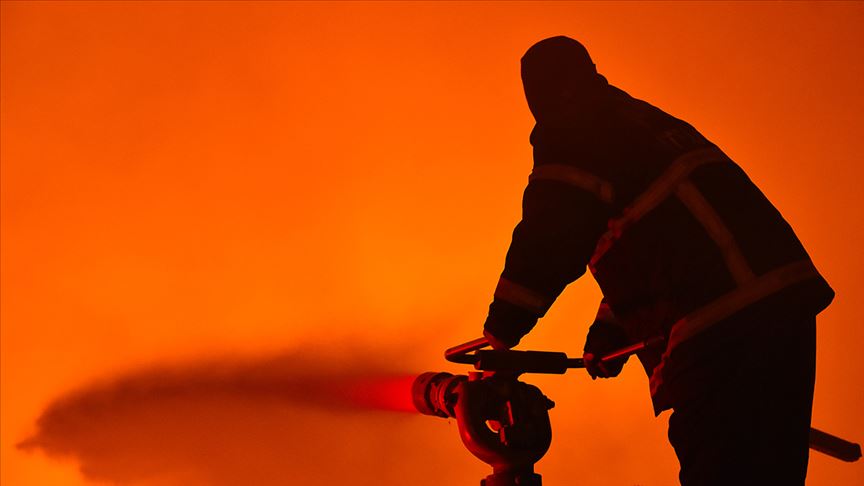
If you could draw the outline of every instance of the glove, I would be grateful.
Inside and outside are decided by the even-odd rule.
[[[515,347],[520,341],[534,326],[538,320],[537,316],[526,310],[504,301],[495,300],[490,306],[490,310],[484,325],[484,335],[489,341],[494,350],[505,350]]]
[[[583,357],[586,369],[593,380],[598,377],[607,378],[618,376],[627,360],[627,356],[603,363],[600,359],[611,352],[631,344],[626,334],[620,326],[612,322],[597,319],[590,327],[586,340]]]
[[[498,338],[491,333],[487,330],[484,330],[483,334],[489,342],[490,346],[495,350],[507,350],[517,345],[519,341],[513,342],[509,342]]]

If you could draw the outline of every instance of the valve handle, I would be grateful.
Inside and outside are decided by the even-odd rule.
[[[490,345],[488,340],[485,336],[450,348],[445,351],[445,359],[451,362],[463,364],[475,364],[477,360],[476,355],[467,354],[481,349]]]
[[[583,358],[568,358],[564,353],[533,351],[480,351],[489,345],[488,338],[482,337],[450,348],[445,351],[445,359],[450,362],[473,365],[479,370],[495,371],[502,366],[506,367],[508,371],[518,371],[519,366],[525,366],[524,372],[545,373],[561,373],[571,368],[584,368]],[[603,363],[614,359],[626,357],[648,348],[662,345],[665,341],[662,336],[657,336],[614,351],[600,358]],[[544,371],[545,363],[555,363],[548,371]],[[538,368],[536,360],[541,360]]]

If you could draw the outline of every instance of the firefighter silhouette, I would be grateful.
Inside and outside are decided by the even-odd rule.
[[[602,366],[594,357],[631,343],[662,335],[664,345],[638,353],[648,377],[655,414],[670,408],[669,437],[680,462],[682,485],[804,484],[808,459],[808,441],[815,373],[815,316],[829,305],[834,295],[787,222],[738,165],[690,125],[609,84],[597,70],[584,46],[568,37],[553,37],[534,44],[522,58],[521,72],[527,103],[537,123],[530,136],[535,163],[523,196],[523,216],[515,229],[483,333],[498,350],[513,347],[544,315],[565,287],[590,269],[604,296],[585,343],[585,365],[592,377],[616,377],[624,363]]]

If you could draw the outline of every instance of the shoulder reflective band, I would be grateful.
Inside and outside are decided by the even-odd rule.
[[[755,275],[743,255],[734,237],[711,205],[691,182],[685,181],[679,184],[676,190],[677,197],[688,209],[693,216],[697,219],[720,249],[728,269],[737,284],[741,285],[754,279]]]
[[[654,180],[644,192],[639,195],[629,207],[625,208],[620,216],[609,221],[609,229],[600,239],[590,262],[589,266],[594,273],[596,264],[622,234],[625,229],[651,211],[670,195],[680,182],[686,178],[695,168],[710,163],[728,161],[728,157],[717,147],[710,147],[689,152],[678,157],[658,178]]]
[[[683,342],[704,331],[714,324],[731,316],[738,311],[794,284],[820,276],[809,259],[785,265],[760,276],[679,320],[672,327],[667,346],[660,363],[653,371],[650,381],[651,392],[653,396],[662,383],[662,368],[669,358],[670,351]]]
[[[552,300],[534,291],[501,277],[498,283],[494,294],[494,298],[504,301],[530,311],[539,317],[544,315],[552,303]]]
[[[536,180],[551,180],[561,182],[573,186],[591,193],[605,203],[610,204],[614,198],[614,191],[611,184],[597,177],[590,173],[569,165],[559,164],[549,164],[535,167],[529,177],[529,183]]]

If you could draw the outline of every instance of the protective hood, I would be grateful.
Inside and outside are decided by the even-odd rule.
[[[541,41],[533,45],[521,59],[521,74],[527,102],[531,111],[538,123],[555,122],[567,119],[583,117],[598,109],[605,98],[607,84],[605,78],[599,75],[589,53],[582,44],[575,40],[564,36],[556,36]]]

